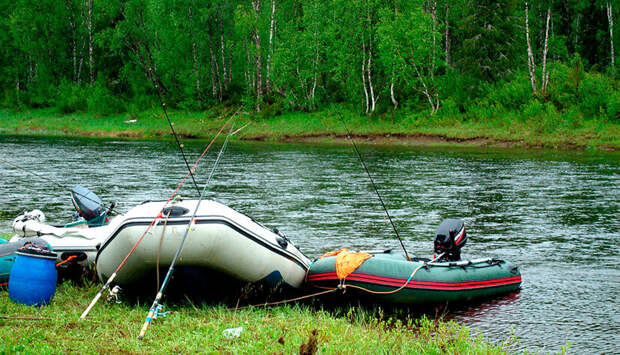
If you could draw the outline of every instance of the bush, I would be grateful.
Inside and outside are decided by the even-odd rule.
[[[532,96],[532,91],[530,81],[527,73],[521,72],[511,80],[497,83],[494,87],[489,90],[488,100],[492,104],[501,105],[504,107],[511,109],[517,109],[531,100]]]
[[[123,110],[123,106],[120,100],[98,79],[88,91],[87,103],[88,111],[94,113],[102,115],[109,115],[122,112]]]
[[[522,113],[525,119],[535,118],[541,116],[545,111],[545,105],[538,100],[537,99],[533,99],[526,104],[522,106]]]
[[[579,86],[579,93],[580,101],[578,106],[583,113],[588,117],[597,117],[606,116],[607,106],[610,97],[617,93],[614,90],[610,79],[600,74],[587,74]]]
[[[606,110],[607,116],[610,121],[614,123],[620,123],[620,93],[616,90],[613,94],[608,97],[606,105]]]
[[[62,81],[58,88],[56,96],[56,107],[63,113],[72,113],[79,110],[84,110],[87,106],[87,102],[88,90],[86,90],[82,87],[74,84],[68,81]]]

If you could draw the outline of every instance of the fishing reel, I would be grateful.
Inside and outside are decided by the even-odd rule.
[[[436,234],[434,240],[434,250],[436,254],[444,254],[440,259],[442,261],[457,261],[461,259],[460,252],[461,248],[466,244],[467,238],[464,223],[461,219],[445,219],[439,226],[436,231]]]

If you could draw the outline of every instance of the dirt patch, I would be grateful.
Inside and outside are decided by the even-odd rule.
[[[317,329],[313,329],[306,343],[302,343],[300,347],[300,355],[312,355],[316,353],[318,347],[318,343],[316,335],[317,335]]]
[[[435,134],[427,134],[417,133],[413,134],[395,133],[389,133],[387,134],[355,134],[350,136],[357,142],[360,142],[380,145],[389,144],[429,145],[440,143],[465,143],[473,145],[486,145],[495,143],[495,141],[486,137],[458,138]],[[347,134],[325,133],[320,134],[284,135],[273,139],[277,141],[291,143],[301,143],[340,142],[345,142],[349,140]],[[253,141],[264,141],[268,138],[265,134],[264,135],[248,136],[241,138],[242,140]]]

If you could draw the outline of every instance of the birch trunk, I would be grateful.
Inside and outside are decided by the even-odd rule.
[[[446,5],[445,10],[446,10],[445,31],[445,58],[446,66],[449,67],[450,65],[450,47],[451,45],[450,40],[449,19],[450,4],[449,1],[446,1]]]
[[[367,72],[368,83],[370,95],[370,104],[371,106],[370,111],[374,113],[376,105],[376,100],[372,83],[372,58],[373,54],[372,49],[372,33],[369,33],[368,51]],[[367,3],[367,17],[369,29],[372,27],[370,12],[370,8]]]
[[[431,8],[432,26],[432,42],[433,40],[432,56],[430,73],[431,79],[434,75],[436,58],[436,42],[437,14],[437,2],[436,0],[432,0],[430,4]]]
[[[394,107],[394,109],[395,111],[398,107],[398,102],[395,98],[394,90],[395,78],[395,70],[394,63],[392,63],[391,77],[390,82],[390,95],[391,101]]]
[[[71,46],[72,68],[72,78],[73,82],[77,82],[77,47],[76,28],[74,12],[73,5],[71,0],[66,0],[66,8],[69,13],[69,26]]]
[[[191,6],[188,8],[189,24],[190,32],[189,30],[190,39],[192,43],[192,49],[193,67],[195,79],[195,86],[196,94],[199,95],[200,91],[200,81],[198,65],[197,52],[197,47],[196,42],[193,35],[193,14]]]
[[[614,66],[615,68],[615,58],[614,47],[613,26],[613,9],[610,1],[607,4],[607,14],[609,26],[610,40],[611,62],[612,69]]]
[[[93,45],[93,41],[92,20],[93,4],[93,0],[87,0],[87,10],[88,14],[87,21],[88,35],[89,57],[89,69],[90,85],[92,86],[94,83],[94,68]]]
[[[224,89],[228,89],[228,74],[226,64],[225,54],[226,52],[224,32],[224,25],[223,16],[220,12],[220,50],[221,54],[222,76]]]
[[[549,74],[547,72],[546,67],[548,48],[549,24],[550,26],[550,6],[547,12],[546,24],[544,44],[543,57],[542,75],[541,80],[542,81],[541,86],[542,95],[546,94],[546,89],[547,87]]]
[[[208,45],[210,57],[210,71],[211,75],[210,76],[212,97],[216,99],[218,91],[217,88],[217,84],[216,77],[217,75],[215,63],[216,61],[212,45],[210,38],[208,41]]]
[[[536,93],[537,89],[536,87],[535,66],[534,58],[530,40],[529,27],[528,7],[528,3],[526,0],[525,5],[525,23],[526,37],[527,45],[528,63],[528,67],[533,93]]]
[[[394,89],[395,83],[395,74],[396,76],[395,69],[396,64],[395,62],[395,58],[397,54],[397,50],[393,48],[391,68],[390,85],[390,98],[395,110],[398,108],[398,102],[395,97]],[[398,13],[398,5],[397,1],[394,1],[394,17],[395,19]]]
[[[263,92],[263,88],[262,84],[263,80],[262,75],[262,65],[261,48],[259,26],[260,10],[261,4],[261,0],[252,0],[252,5],[255,12],[255,23],[253,33],[254,44],[256,52],[255,55],[256,77],[256,111],[260,113]]]
[[[365,42],[363,36],[362,39],[362,64],[361,68],[362,80],[365,98],[365,102],[366,106],[365,113],[368,114],[369,110],[369,98],[366,81],[366,47]]]
[[[372,83],[371,69],[372,65],[372,49],[369,49],[368,57],[367,72],[368,78],[368,82],[370,94],[370,101],[371,107],[370,111],[373,112],[375,111],[376,104],[378,97],[375,97],[374,90]]]
[[[319,47],[318,30],[315,26],[314,34],[315,38],[315,56],[313,66],[313,82],[311,92],[311,109],[315,109],[315,92],[317,84],[318,73],[319,59]]]
[[[268,94],[271,90],[270,84],[271,70],[271,59],[273,51],[273,39],[274,33],[275,21],[276,1],[272,0],[271,5],[270,29],[269,34],[269,44],[266,62],[266,75],[265,84]]]

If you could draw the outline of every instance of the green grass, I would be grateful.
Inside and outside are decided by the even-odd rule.
[[[452,322],[435,321],[424,318],[407,322],[379,319],[358,308],[352,308],[338,318],[326,311],[312,309],[308,306],[290,305],[271,308],[254,308],[235,311],[219,306],[173,305],[171,314],[154,320],[143,341],[136,338],[148,309],[145,305],[131,306],[100,301],[85,321],[78,321],[79,316],[100,286],[96,285],[81,288],[67,282],[59,285],[51,305],[40,308],[12,304],[6,291],[0,292],[0,353],[185,353],[299,353],[301,345],[314,339],[319,353],[386,353],[453,354],[505,354],[514,343],[512,337],[508,343],[496,345],[489,343],[480,336],[474,337],[467,328]],[[225,328],[244,327],[240,337],[228,339],[222,333]],[[16,319],[20,317],[33,319]]]
[[[482,114],[489,117],[447,116],[429,117],[417,114],[366,116],[343,110],[345,119],[350,130],[362,141],[384,144],[431,145],[453,145],[457,144],[574,149],[597,149],[620,150],[620,125],[597,118],[587,119],[564,116],[558,113],[541,113],[530,118],[514,112]],[[88,113],[61,114],[54,108],[29,110],[20,112],[0,110],[0,134],[82,136],[148,139],[171,138],[170,129],[161,109],[157,108],[131,115],[127,113],[103,117]],[[275,116],[263,117],[241,112],[234,124],[238,127],[251,123],[237,135],[243,139],[254,140],[283,141],[337,142],[345,139],[345,129],[335,114],[335,109],[307,113],[287,113]],[[211,110],[200,112],[171,111],[170,116],[176,131],[185,138],[211,138],[228,118],[233,108],[215,107]]]

